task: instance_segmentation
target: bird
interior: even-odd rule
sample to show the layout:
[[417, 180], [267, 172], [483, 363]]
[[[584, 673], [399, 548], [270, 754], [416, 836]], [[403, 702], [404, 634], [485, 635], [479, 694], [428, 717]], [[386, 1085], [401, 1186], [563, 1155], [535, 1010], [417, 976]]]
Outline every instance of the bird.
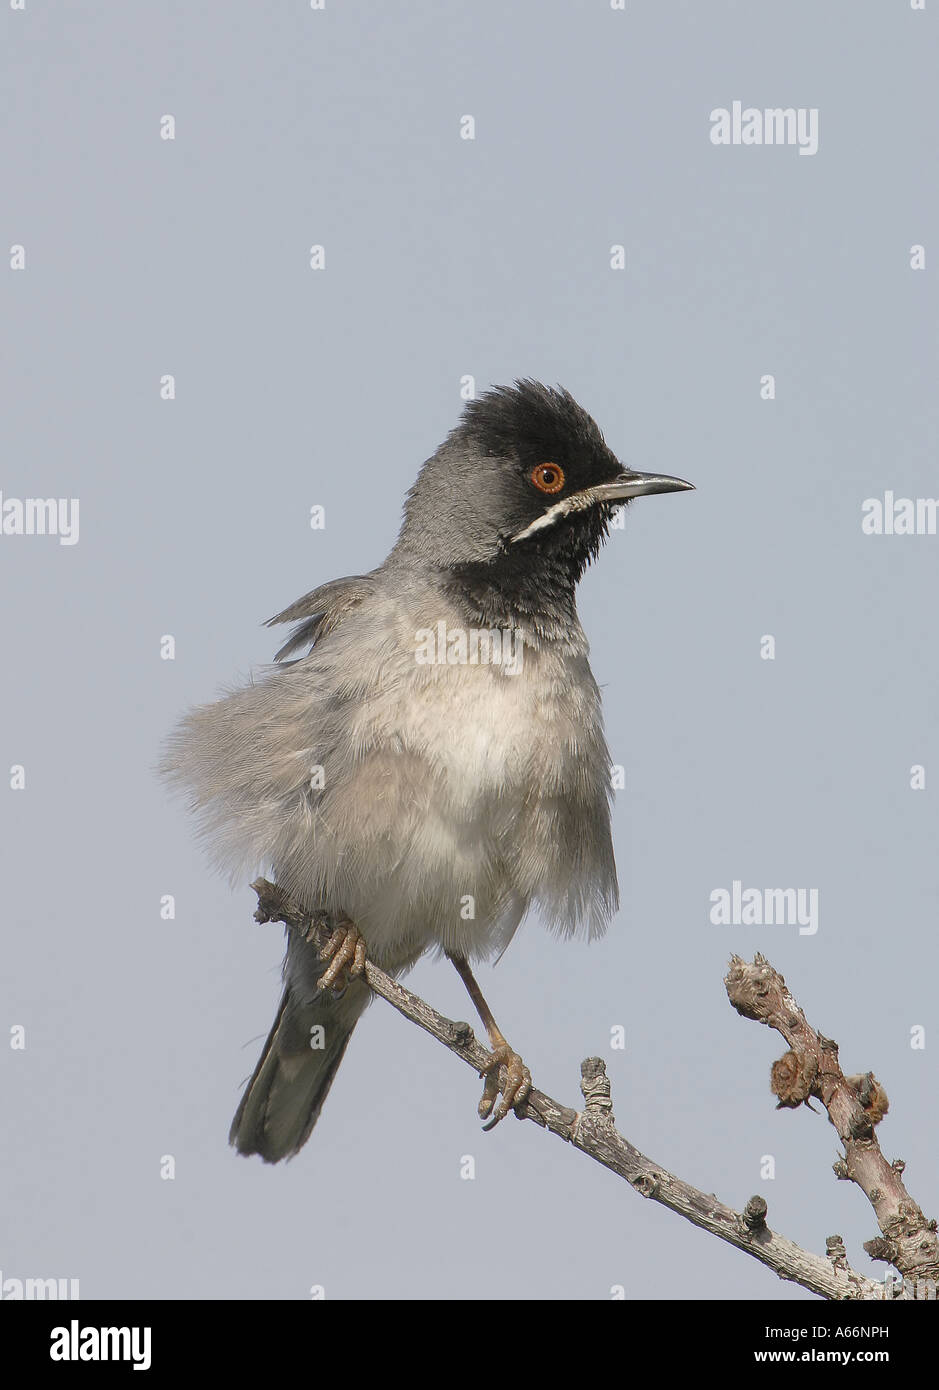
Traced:
[[478, 1110], [488, 1129], [525, 1105], [532, 1073], [498, 1027], [470, 965], [499, 958], [530, 909], [556, 934], [594, 939], [605, 931], [619, 903], [611, 830], [611, 769], [598, 690], [576, 606], [576, 586], [605, 540], [618, 508], [643, 495], [694, 490], [684, 479], [629, 469], [613, 454], [592, 416], [563, 388], [523, 378], [466, 400], [458, 422], [421, 468], [405, 500], [399, 534], [385, 561], [368, 573], [325, 582], [267, 621], [295, 625], [270, 666], [247, 684], [185, 714], [166, 741], [160, 772], [186, 798], [212, 862], [232, 877], [265, 865], [281, 889], [330, 928], [324, 947], [288, 931], [282, 995], [273, 1026], [235, 1114], [228, 1139], [238, 1152], [274, 1163], [297, 1154], [309, 1138], [370, 994], [364, 975], [367, 960], [397, 978], [426, 953], [453, 961], [487, 1030], [491, 1051]]

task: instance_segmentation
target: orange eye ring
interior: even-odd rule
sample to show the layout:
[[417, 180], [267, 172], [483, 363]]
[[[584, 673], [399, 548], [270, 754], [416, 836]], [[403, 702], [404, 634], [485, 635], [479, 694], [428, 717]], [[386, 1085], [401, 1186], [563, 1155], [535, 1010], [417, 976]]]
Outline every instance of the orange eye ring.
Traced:
[[565, 478], [563, 470], [560, 466], [554, 463], [543, 463], [536, 466], [532, 471], [530, 477], [534, 486], [544, 493], [549, 494], [555, 494], [562, 490], [565, 484]]

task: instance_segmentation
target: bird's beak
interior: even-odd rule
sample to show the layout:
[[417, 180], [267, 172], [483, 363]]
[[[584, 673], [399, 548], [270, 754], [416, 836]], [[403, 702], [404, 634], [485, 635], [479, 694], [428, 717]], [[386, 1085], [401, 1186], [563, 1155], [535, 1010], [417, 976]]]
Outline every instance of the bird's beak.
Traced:
[[676, 477], [643, 473], [626, 470], [610, 483], [593, 486], [572, 494], [551, 506], [526, 527], [511, 538], [511, 543], [522, 541], [555, 524], [562, 518], [576, 512], [580, 512], [602, 503], [621, 503], [639, 495], [686, 490], [694, 490], [694, 485]]
[[687, 490], [694, 490], [694, 485], [677, 477], [645, 473], [626, 470], [610, 483], [598, 485], [590, 489], [593, 500], [600, 502], [616, 502], [625, 501], [638, 496]]

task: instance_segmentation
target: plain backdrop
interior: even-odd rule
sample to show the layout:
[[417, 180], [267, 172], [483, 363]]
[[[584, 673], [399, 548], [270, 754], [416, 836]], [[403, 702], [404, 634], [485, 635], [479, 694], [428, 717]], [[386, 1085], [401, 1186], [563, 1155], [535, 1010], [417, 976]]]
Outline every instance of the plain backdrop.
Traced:
[[[530, 1123], [479, 1132], [476, 1076], [380, 1002], [361, 1022], [313, 1139], [294, 1162], [271, 1168], [227, 1148], [228, 1125], [278, 1000], [281, 932], [252, 923], [253, 894], [216, 878], [153, 772], [161, 740], [183, 710], [269, 661], [279, 639], [259, 624], [316, 583], [373, 567], [394, 541], [404, 491], [459, 415], [462, 377], [484, 387], [527, 375], [571, 389], [628, 464], [692, 479], [697, 493], [638, 501], [581, 587], [580, 609], [604, 697], [611, 756], [626, 772], [613, 823], [623, 908], [600, 944], [558, 943], [532, 919], [481, 985], [542, 1090], [576, 1106], [581, 1058], [606, 1058], [619, 1128], [652, 1159], [737, 1207], [762, 1192], [772, 1227], [820, 1254], [837, 1231], [857, 1269], [880, 1277], [860, 1248], [878, 1230], [864, 1194], [831, 1174], [838, 1138], [822, 1113], [775, 1111], [767, 1080], [782, 1039], [733, 1014], [721, 983], [730, 952], [766, 952], [851, 1072], [874, 1068], [892, 1102], [878, 1135], [928, 1214], [939, 1212], [936, 1033], [937, 537], [863, 535], [865, 498], [936, 494], [936, 9], [851, 2], [703, 3], [409, 0], [96, 4], [28, 3], [0, 14], [3, 71], [2, 247], [25, 246], [26, 270], [0, 273], [4, 348], [1, 487], [5, 497], [79, 497], [80, 543], [0, 535], [2, 602], [0, 1095], [0, 1269], [3, 1277], [73, 1277], [88, 1297], [358, 1298], [567, 1298], [790, 1299], [810, 1296], [661, 1208]], [[818, 108], [819, 148], [713, 146], [710, 111], [733, 103]], [[819, 889], [819, 929], [712, 925], [709, 894], [737, 880], [746, 886]], [[455, 972], [425, 960], [408, 982], [452, 1018], [471, 1014]], [[926, 269], [910, 269], [913, 245], [926, 245]]]

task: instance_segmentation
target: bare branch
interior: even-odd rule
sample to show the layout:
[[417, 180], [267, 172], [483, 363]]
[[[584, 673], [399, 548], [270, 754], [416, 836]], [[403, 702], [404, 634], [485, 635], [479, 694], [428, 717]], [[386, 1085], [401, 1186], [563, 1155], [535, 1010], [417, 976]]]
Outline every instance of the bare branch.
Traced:
[[939, 1244], [936, 1219], [928, 1221], [907, 1191], [902, 1180], [903, 1160], [886, 1161], [874, 1131], [888, 1108], [887, 1092], [871, 1073], [845, 1077], [839, 1064], [837, 1044], [811, 1028], [783, 978], [760, 953], [751, 964], [733, 955], [725, 984], [730, 1002], [741, 1015], [776, 1029], [786, 1040], [791, 1050], [772, 1067], [771, 1086], [780, 1106], [795, 1108], [815, 1097], [821, 1101], [844, 1146], [844, 1154], [835, 1165], [836, 1177], [857, 1182], [871, 1202], [882, 1234], [864, 1246], [870, 1258], [892, 1263], [906, 1280], [939, 1281]]
[[[697, 1226], [764, 1263], [785, 1280], [794, 1282], [825, 1298], [835, 1300], [882, 1300], [884, 1286], [855, 1272], [848, 1265], [842, 1244], [826, 1257], [816, 1256], [768, 1228], [765, 1199], [752, 1196], [741, 1213], [686, 1183], [646, 1157], [615, 1129], [609, 1080], [602, 1059], [589, 1057], [581, 1066], [585, 1109], [578, 1113], [534, 1088], [517, 1117], [535, 1122], [625, 1179], [637, 1193], [678, 1213]], [[372, 990], [480, 1073], [492, 1055], [477, 1040], [469, 1023], [451, 1021], [367, 960], [364, 974]], [[325, 922], [300, 907], [276, 886], [261, 878], [251, 885], [258, 896], [257, 922], [280, 921], [317, 944], [324, 945], [329, 933]]]

